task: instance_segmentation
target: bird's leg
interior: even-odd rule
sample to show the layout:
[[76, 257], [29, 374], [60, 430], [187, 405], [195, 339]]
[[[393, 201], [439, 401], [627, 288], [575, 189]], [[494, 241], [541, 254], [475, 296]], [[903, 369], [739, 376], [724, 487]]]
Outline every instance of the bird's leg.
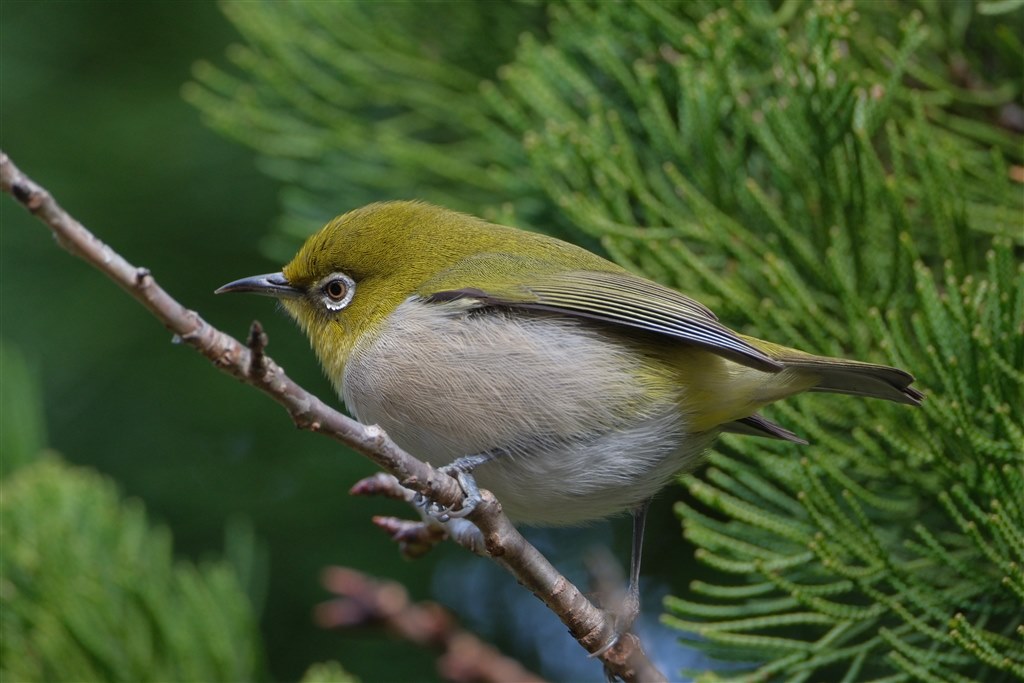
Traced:
[[648, 499], [632, 510], [633, 527], [629, 581], [628, 588], [621, 605], [612, 613], [615, 619], [614, 634], [608, 642], [589, 656], [594, 657], [599, 656], [615, 645], [623, 634], [629, 632], [638, 617], [640, 610], [640, 598], [639, 579], [646, 518], [652, 500]]
[[426, 513], [440, 522], [446, 522], [453, 518], [460, 518], [468, 516], [481, 501], [479, 487], [471, 473], [477, 467], [495, 458], [497, 453], [493, 451], [486, 453], [459, 457], [453, 462], [437, 469], [442, 472], [456, 478], [465, 494], [465, 498], [461, 508], [457, 510], [452, 510], [427, 499], [419, 493], [413, 501], [418, 504], [424, 505]]
[[621, 634], [628, 631], [632, 626], [639, 614], [640, 608], [640, 598], [639, 579], [646, 519], [651, 502], [649, 498], [632, 511], [633, 523], [633, 528], [629, 585], [623, 607], [621, 621], [621, 627], [617, 629]]

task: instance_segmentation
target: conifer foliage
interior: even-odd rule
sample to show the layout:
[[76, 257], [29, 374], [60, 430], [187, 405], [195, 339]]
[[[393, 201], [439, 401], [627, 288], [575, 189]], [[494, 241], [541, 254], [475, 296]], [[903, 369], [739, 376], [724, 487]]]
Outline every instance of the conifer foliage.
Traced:
[[202, 63], [186, 93], [216, 127], [261, 151], [267, 171], [286, 182], [286, 220], [269, 247], [282, 257], [324, 218], [360, 202], [421, 191], [422, 197], [524, 226], [570, 234], [599, 247], [620, 263], [697, 297], [732, 325], [757, 336], [811, 351], [890, 363], [911, 370], [929, 397], [920, 410], [841, 397], [801, 397], [774, 408], [771, 416], [811, 441], [809, 448], [725, 436], [705, 471], [683, 480], [691, 495], [677, 507], [685, 534], [717, 576], [668, 601], [666, 618], [697, 645], [741, 665], [716, 676], [733, 680], [1005, 681], [1024, 678], [1024, 308], [1021, 65], [1024, 54], [1021, 3], [653, 2], [447, 5], [447, 20], [460, 31], [484, 25], [483, 43], [445, 41], [417, 4], [228, 4], [226, 10], [248, 42], [229, 53], [237, 68], [230, 72]]
[[201, 566], [174, 561], [169, 531], [150, 526], [139, 501], [121, 501], [112, 482], [94, 471], [68, 466], [49, 454], [6, 475], [0, 482], [0, 530], [4, 539], [4, 552], [0, 556], [0, 576], [4, 593], [3, 619], [0, 623], [0, 673], [5, 681], [252, 681], [260, 670], [258, 637], [253, 609], [234, 568], [225, 562], [211, 562]]

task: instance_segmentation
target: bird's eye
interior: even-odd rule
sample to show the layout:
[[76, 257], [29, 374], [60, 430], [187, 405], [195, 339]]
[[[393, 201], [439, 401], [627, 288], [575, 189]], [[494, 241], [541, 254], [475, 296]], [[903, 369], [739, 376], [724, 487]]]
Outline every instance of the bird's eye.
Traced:
[[325, 293], [333, 300], [338, 301], [342, 300], [347, 292], [347, 288], [343, 282], [339, 280], [335, 280], [328, 283], [327, 284], [324, 289]]
[[335, 273], [324, 280], [320, 288], [323, 295], [322, 302], [328, 309], [336, 311], [343, 309], [351, 302], [354, 294], [355, 283], [349, 276], [342, 273]]

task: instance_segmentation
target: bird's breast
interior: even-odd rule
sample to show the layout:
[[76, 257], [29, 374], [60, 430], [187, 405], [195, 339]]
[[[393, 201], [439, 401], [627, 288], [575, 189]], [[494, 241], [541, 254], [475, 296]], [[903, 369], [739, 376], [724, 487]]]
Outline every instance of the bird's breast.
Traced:
[[[573, 522], [609, 514], [609, 505], [620, 508], [637, 503], [655, 492], [680, 466], [669, 461], [684, 448], [685, 427], [674, 370], [616, 335], [570, 317], [491, 308], [475, 308], [467, 301], [429, 303], [413, 298], [399, 305], [374, 334], [358, 341], [345, 368], [342, 389], [346, 404], [361, 422], [380, 424], [399, 445], [437, 466], [464, 455], [497, 453], [499, 457], [477, 469], [479, 483], [493, 490], [512, 517], [540, 523]], [[576, 511], [574, 519], [563, 519], [569, 513], [553, 508], [560, 500]], [[587, 497], [593, 497], [592, 505], [579, 505]], [[631, 490], [640, 482], [643, 490]]]

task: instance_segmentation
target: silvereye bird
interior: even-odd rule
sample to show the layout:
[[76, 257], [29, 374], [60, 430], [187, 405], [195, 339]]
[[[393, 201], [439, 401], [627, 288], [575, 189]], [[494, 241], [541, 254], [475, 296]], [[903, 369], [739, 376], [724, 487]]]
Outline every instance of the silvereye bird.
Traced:
[[636, 616], [639, 563], [647, 503], [674, 475], [694, 469], [718, 434], [730, 432], [802, 442], [796, 435], [756, 414], [765, 405], [804, 391], [846, 393], [917, 405], [924, 396], [912, 387], [913, 376], [897, 368], [812, 355], [733, 332], [699, 302], [627, 270], [582, 248], [551, 237], [502, 226], [417, 201], [375, 203], [336, 218], [310, 237], [282, 272], [240, 279], [217, 290], [273, 295], [305, 331], [330, 380], [358, 421], [378, 424], [404, 449], [458, 477], [469, 497], [457, 516], [473, 508], [476, 482], [494, 493], [511, 520], [540, 525], [573, 525], [631, 509], [635, 515], [628, 623]]

